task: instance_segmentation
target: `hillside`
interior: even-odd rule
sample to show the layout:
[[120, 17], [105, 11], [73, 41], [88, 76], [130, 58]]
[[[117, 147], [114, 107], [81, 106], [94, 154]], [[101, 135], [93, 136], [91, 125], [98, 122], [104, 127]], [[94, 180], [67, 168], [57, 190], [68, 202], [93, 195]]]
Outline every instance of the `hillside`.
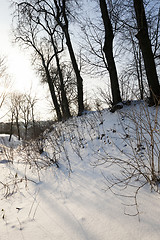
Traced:
[[0, 222], [0, 240], [19, 240], [23, 239], [44, 240], [112, 240], [159, 240], [160, 232], [160, 197], [158, 188], [159, 182], [159, 151], [159, 109], [154, 107], [149, 108], [142, 102], [133, 102], [130, 106], [126, 106], [112, 114], [108, 109], [98, 112], [89, 112], [81, 117], [75, 117], [67, 121], [54, 124], [50, 130], [45, 132], [43, 138], [24, 144], [14, 138], [12, 143], [8, 144], [5, 136], [1, 136], [0, 147], [1, 151], [0, 164], [0, 196], [1, 202], [0, 209], [1, 213]]

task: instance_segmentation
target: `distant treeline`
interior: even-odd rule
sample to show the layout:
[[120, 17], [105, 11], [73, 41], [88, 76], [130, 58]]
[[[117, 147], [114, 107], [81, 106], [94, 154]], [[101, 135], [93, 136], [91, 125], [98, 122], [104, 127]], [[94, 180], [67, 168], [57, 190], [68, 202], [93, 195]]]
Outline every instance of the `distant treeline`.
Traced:
[[16, 122], [14, 122], [11, 130], [11, 122], [5, 122], [7, 123], [1, 122], [0, 123], [0, 134], [5, 134], [14, 135], [19, 137], [20, 134], [20, 138], [25, 139], [27, 138], [27, 140], [34, 139], [36, 138], [43, 133], [46, 129], [52, 127], [50, 126], [54, 124], [54, 121], [50, 120], [46, 121], [35, 121], [34, 125], [32, 122], [28, 125], [27, 133], [27, 137], [26, 134], [26, 130], [24, 125], [21, 121], [19, 124], [19, 129], [17, 129], [17, 125]]

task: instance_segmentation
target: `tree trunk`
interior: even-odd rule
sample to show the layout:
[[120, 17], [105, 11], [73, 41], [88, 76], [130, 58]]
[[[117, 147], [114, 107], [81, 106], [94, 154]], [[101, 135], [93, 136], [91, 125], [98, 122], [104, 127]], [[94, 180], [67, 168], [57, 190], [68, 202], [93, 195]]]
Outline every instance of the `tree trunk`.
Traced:
[[13, 121], [14, 115], [12, 111], [12, 116], [10, 126], [10, 130], [9, 143], [11, 140], [11, 138], [13, 134], [13, 123], [14, 119]]
[[16, 117], [16, 124], [17, 130], [18, 140], [20, 140], [20, 128], [19, 124], [18, 115]]
[[147, 78], [151, 96], [150, 96], [152, 102], [157, 103], [160, 98], [160, 88], [157, 73], [154, 58], [151, 45], [151, 42], [149, 38], [147, 21], [146, 18], [145, 11], [143, 3], [143, 0], [134, 0], [134, 5], [136, 16], [137, 23], [138, 27], [138, 32], [136, 36], [139, 41], [139, 44], [141, 49], [145, 67], [146, 73]]
[[139, 56], [138, 54], [139, 58], [139, 82], [140, 90], [141, 100], [145, 99], [144, 98], [144, 87], [143, 80], [142, 65], [142, 58], [140, 48], [139, 50]]
[[62, 106], [63, 118], [66, 119], [71, 117], [69, 106], [68, 100], [66, 94], [65, 88], [64, 87], [64, 83], [62, 71], [60, 66], [59, 59], [58, 55], [57, 50], [54, 43], [53, 44], [55, 55], [57, 67], [60, 81], [60, 87], [62, 102]]
[[139, 46], [138, 45], [138, 50], [137, 50], [135, 42], [133, 39], [132, 34], [131, 37], [133, 51], [134, 59], [137, 75], [138, 83], [140, 94], [140, 99], [143, 100], [144, 98], [144, 93], [143, 78], [142, 68], [141, 53]]
[[111, 88], [113, 105], [115, 105], [120, 102], [122, 101], [120, 94], [117, 72], [115, 63], [113, 55], [113, 37], [114, 39], [113, 31], [110, 19], [109, 18], [107, 6], [105, 0], [99, 0], [102, 17], [105, 29], [105, 41], [103, 51], [104, 51], [108, 66], [109, 75], [110, 75]]
[[25, 130], [24, 139], [27, 140], [28, 131], [28, 127], [26, 123], [24, 127], [25, 127]]
[[[74, 71], [76, 76], [77, 82], [78, 101], [78, 115], [81, 116], [84, 110], [83, 93], [83, 80], [80, 74], [80, 72], [77, 63], [72, 45], [71, 39], [70, 38], [68, 24], [68, 20], [66, 12], [66, 4], [67, 0], [64, 0], [60, 1], [54, 0], [54, 3], [57, 10], [57, 14], [56, 19], [57, 22], [61, 28], [65, 36], [66, 40], [66, 42], [71, 60]], [[62, 14], [63, 18], [62, 20], [61, 18], [61, 14]]]
[[65, 23], [65, 25], [63, 24], [61, 24], [62, 29], [65, 35], [66, 41], [66, 42], [70, 56], [73, 68], [76, 76], [77, 82], [78, 101], [78, 115], [81, 116], [84, 110], [83, 92], [83, 80], [80, 74], [80, 73], [75, 56], [71, 41], [68, 28], [68, 20], [65, 11], [65, 7], [64, 5], [63, 11], [63, 15]]
[[49, 71], [45, 66], [45, 69], [47, 80], [49, 87], [49, 88], [51, 95], [52, 99], [56, 112], [58, 121], [61, 121], [62, 120], [62, 116], [61, 113], [57, 99], [55, 92], [55, 91], [52, 80], [49, 73]]
[[74, 53], [71, 42], [70, 37], [68, 33], [64, 34], [66, 35], [67, 44], [71, 59], [74, 71], [75, 71], [77, 81], [77, 85], [78, 99], [78, 114], [79, 116], [82, 115], [83, 111], [84, 111], [83, 94], [83, 80], [80, 74]]

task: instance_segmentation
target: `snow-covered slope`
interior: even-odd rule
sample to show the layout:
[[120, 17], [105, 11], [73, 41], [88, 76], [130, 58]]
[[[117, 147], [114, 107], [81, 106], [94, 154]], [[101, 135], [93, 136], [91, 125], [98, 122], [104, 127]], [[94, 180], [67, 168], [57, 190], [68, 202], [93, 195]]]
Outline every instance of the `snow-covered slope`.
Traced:
[[[18, 240], [22, 239], [45, 240], [124, 240], [160, 240], [160, 195], [154, 191], [151, 192], [149, 184], [145, 184], [140, 190], [136, 198], [137, 204], [132, 206], [135, 202], [135, 192], [139, 186], [142, 186], [145, 181], [141, 176], [135, 180], [135, 176], [127, 187], [115, 185], [112, 190], [119, 195], [117, 195], [108, 189], [109, 183], [107, 180], [112, 178], [115, 182], [115, 176], [119, 177], [123, 176], [123, 166], [115, 163], [114, 159], [119, 158], [129, 160], [129, 154], [131, 150], [126, 134], [134, 133], [135, 126], [132, 120], [130, 121], [126, 116], [132, 112], [132, 116], [139, 113], [144, 113], [143, 120], [147, 115], [142, 111], [141, 104], [132, 104], [132, 106], [126, 106], [113, 114], [106, 110], [99, 112], [94, 112], [78, 118], [73, 118], [68, 121], [54, 125], [49, 131], [45, 133], [44, 138], [25, 147], [20, 145], [10, 151], [1, 153], [1, 160], [7, 160], [0, 163], [0, 198], [0, 240]], [[156, 109], [153, 108], [146, 111], [150, 111], [151, 122], [155, 123], [155, 115], [157, 120], [159, 116]], [[138, 213], [136, 217], [130, 216]]]

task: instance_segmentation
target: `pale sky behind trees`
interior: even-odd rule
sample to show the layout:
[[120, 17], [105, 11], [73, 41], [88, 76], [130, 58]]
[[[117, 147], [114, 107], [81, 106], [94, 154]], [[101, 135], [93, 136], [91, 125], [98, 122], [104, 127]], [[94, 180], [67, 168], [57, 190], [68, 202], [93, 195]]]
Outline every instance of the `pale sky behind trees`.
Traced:
[[[29, 94], [32, 88], [33, 95], [35, 91], [37, 97], [41, 100], [39, 110], [41, 112], [43, 111], [42, 115], [45, 115], [45, 109], [49, 108], [48, 101], [45, 106], [41, 111], [41, 107], [45, 101], [45, 97], [50, 97], [49, 92], [47, 95], [48, 87], [49, 86], [40, 84], [40, 80], [36, 74], [32, 66], [31, 52], [26, 51], [16, 44], [13, 43], [14, 39], [12, 31], [12, 15], [13, 9], [11, 9], [11, 4], [10, 0], [1, 0], [0, 17], [0, 29], [1, 33], [0, 42], [0, 57], [6, 56], [7, 72], [11, 78], [12, 84], [12, 91], [21, 91]], [[97, 86], [99, 87], [104, 84], [103, 80], [99, 79], [92, 79], [88, 75], [84, 77], [84, 92], [85, 98], [89, 99], [92, 95], [92, 98], [96, 96], [95, 93]], [[79, 34], [76, 34], [77, 40], [79, 40]], [[86, 6], [91, 3], [86, 2], [87, 4], [84, 8], [87, 10]], [[88, 11], [86, 14], [89, 15]], [[90, 103], [90, 100], [87, 102]]]
[[[14, 40], [11, 26], [12, 26], [12, 15], [13, 10], [10, 5], [11, 5], [10, 0], [1, 0], [0, 15], [0, 30], [1, 34], [0, 41], [0, 57], [6, 56], [7, 73], [10, 75], [11, 80], [13, 83], [13, 90], [17, 91], [28, 92], [29, 92], [31, 87], [33, 92], [39, 93], [39, 94], [43, 99], [45, 96], [45, 92], [43, 95], [42, 90], [43, 89], [44, 91], [44, 86], [40, 84], [40, 82], [32, 66], [31, 57], [31, 56], [28, 52], [28, 50], [26, 51], [18, 46], [18, 44], [15, 45], [13, 42]], [[47, 88], [45, 85], [45, 89]]]
[[[45, 107], [41, 110], [42, 106], [42, 101], [44, 104], [45, 100], [44, 86], [40, 84], [40, 82], [32, 66], [31, 57], [31, 56], [26, 49], [26, 51], [13, 43], [13, 35], [11, 26], [12, 24], [12, 18], [11, 14], [13, 9], [11, 9], [10, 4], [10, 0], [1, 0], [0, 15], [0, 30], [1, 34], [0, 41], [0, 57], [5, 57], [5, 62], [7, 67], [7, 71], [6, 71], [9, 76], [9, 79], [11, 79], [11, 87], [12, 91], [15, 91], [24, 93], [28, 93], [28, 95], [31, 91], [34, 97], [35, 93], [38, 99], [41, 99], [41, 103], [40, 103], [38, 108], [41, 115], [42, 119], [45, 118], [46, 113], [45, 108], [46, 107], [48, 107], [48, 103], [46, 103]], [[45, 88], [46, 90], [46, 85]]]
[[[31, 87], [31, 83], [34, 77], [35, 80], [35, 75], [30, 63], [29, 56], [27, 56], [27, 52], [25, 52], [18, 47], [13, 44], [13, 40], [11, 28], [12, 18], [11, 13], [10, 4], [9, 0], [1, 0], [0, 17], [0, 29], [1, 33], [0, 44], [0, 56], [6, 56], [6, 64], [8, 67], [8, 72], [14, 82], [14, 88], [18, 91], [20, 91], [26, 89], [26, 90]], [[32, 83], [33, 87], [34, 88], [38, 81], [34, 81], [36, 82]]]

